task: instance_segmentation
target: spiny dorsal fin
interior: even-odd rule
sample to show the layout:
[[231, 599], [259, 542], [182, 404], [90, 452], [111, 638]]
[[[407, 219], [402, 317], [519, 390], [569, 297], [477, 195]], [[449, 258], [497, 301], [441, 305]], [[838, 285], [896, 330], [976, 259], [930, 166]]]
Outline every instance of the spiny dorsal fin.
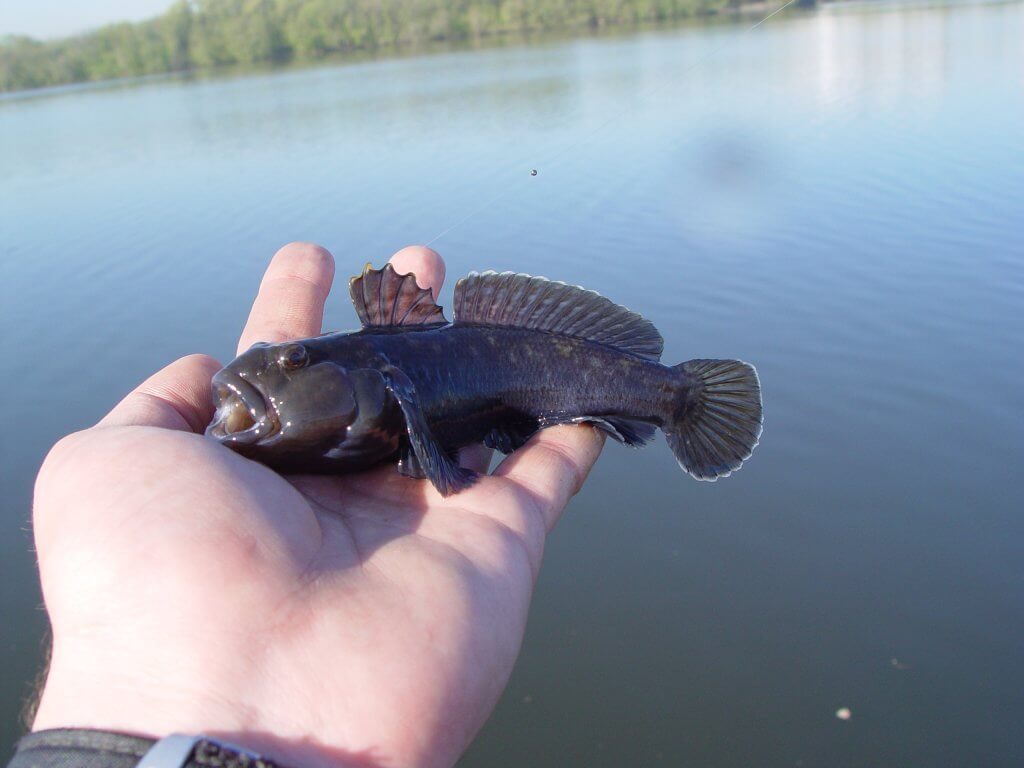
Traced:
[[367, 263], [361, 275], [352, 278], [349, 283], [350, 293], [357, 314], [364, 327], [417, 327], [441, 325], [446, 323], [442, 308], [436, 304], [430, 290], [419, 287], [414, 274], [398, 275], [390, 263], [378, 270]]
[[540, 330], [596, 342], [653, 360], [659, 360], [663, 347], [663, 339], [651, 323], [638, 314], [616, 304], [593, 291], [544, 278], [509, 272], [499, 273], [491, 272], [471, 273], [457, 282], [454, 299], [455, 323]]

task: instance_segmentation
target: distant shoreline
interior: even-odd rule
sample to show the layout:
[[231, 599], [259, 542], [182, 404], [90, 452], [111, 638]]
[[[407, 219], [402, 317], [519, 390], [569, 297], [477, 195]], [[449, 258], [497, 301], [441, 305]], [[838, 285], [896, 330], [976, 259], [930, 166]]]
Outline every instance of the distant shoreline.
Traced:
[[[177, 2], [165, 14], [145, 22], [112, 24], [84, 34], [51, 41], [38, 41], [25, 37], [10, 37], [0, 41], [0, 93], [32, 92], [92, 83], [157, 79], [167, 75], [202, 75], [242, 68], [386, 58], [432, 50], [495, 45], [537, 37], [585, 37], [615, 28], [654, 28], [694, 20], [743, 16], [780, 8], [785, 1], [744, 0], [465, 0], [457, 6], [450, 0], [425, 0], [378, 2], [347, 0], [334, 5], [308, 0], [286, 0], [275, 5], [263, 4], [259, 13], [228, 13], [225, 0], [209, 0], [196, 10], [186, 2]], [[798, 0], [793, 6], [813, 7], [816, 0]]]

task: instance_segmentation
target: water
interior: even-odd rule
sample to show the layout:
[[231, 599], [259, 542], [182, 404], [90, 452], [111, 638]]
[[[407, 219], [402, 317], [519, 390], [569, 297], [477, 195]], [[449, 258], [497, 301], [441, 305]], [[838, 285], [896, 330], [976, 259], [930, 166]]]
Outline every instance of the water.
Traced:
[[[649, 316], [664, 334], [667, 360], [732, 355], [757, 363], [764, 383], [767, 421], [761, 446], [739, 475], [711, 486], [686, 479], [662, 443], [637, 453], [612, 445], [550, 542], [520, 662], [504, 699], [462, 765], [981, 766], [1024, 762], [1024, 525], [1017, 471], [1024, 459], [1024, 365], [1024, 4], [990, 6], [839, 8], [775, 18], [751, 35], [725, 24], [194, 81], [177, 79], [0, 100], [0, 228], [2, 247], [3, 514], [0, 541], [3, 667], [0, 736], [6, 749], [17, 734], [16, 713], [37, 665], [43, 626], [28, 526], [31, 482], [46, 448], [61, 434], [91, 424], [142, 377], [179, 355], [202, 350], [227, 359], [269, 254], [288, 239], [313, 239], [333, 249], [343, 275], [466, 219], [436, 242], [454, 277], [474, 268], [516, 269], [585, 284]], [[328, 308], [328, 328], [353, 327], [354, 315], [341, 290]]]

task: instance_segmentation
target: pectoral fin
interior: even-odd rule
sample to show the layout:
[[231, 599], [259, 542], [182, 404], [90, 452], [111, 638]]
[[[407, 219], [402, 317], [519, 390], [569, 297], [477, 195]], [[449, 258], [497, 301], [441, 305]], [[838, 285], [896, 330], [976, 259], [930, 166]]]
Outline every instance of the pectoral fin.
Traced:
[[426, 474], [410, 444], [401, 449], [397, 467], [399, 474], [414, 479], [426, 479]]
[[403, 457], [404, 474], [428, 478], [442, 496], [448, 496], [471, 485], [477, 477], [475, 473], [458, 465], [446, 452], [433, 436], [417, 400], [414, 385], [399, 368], [389, 365], [381, 369], [390, 391], [399, 405], [406, 421], [406, 425], [412, 457]]

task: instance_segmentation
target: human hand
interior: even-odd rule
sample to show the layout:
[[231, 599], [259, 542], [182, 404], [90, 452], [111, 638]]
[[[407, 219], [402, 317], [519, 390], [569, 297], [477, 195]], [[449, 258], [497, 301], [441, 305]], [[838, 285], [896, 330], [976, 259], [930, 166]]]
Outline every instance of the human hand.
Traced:
[[[602, 437], [587, 425], [545, 429], [473, 486], [445, 499], [427, 482], [400, 477], [391, 465], [348, 477], [281, 476], [200, 434], [212, 417], [210, 378], [222, 366], [207, 356], [180, 359], [144, 382], [96, 426], [61, 440], [47, 458], [35, 484], [34, 529], [44, 596], [53, 631], [54, 655], [33, 728], [87, 727], [159, 737], [173, 732], [202, 733], [229, 740], [291, 766], [452, 766], [488, 717], [508, 680], [519, 649], [546, 536], [600, 453]], [[238, 347], [241, 352], [256, 341], [274, 342], [318, 334], [334, 271], [331, 254], [315, 245], [292, 244], [279, 251], [268, 269]], [[391, 258], [398, 273], [413, 272], [437, 294], [445, 271], [438, 254], [415, 246]]]

